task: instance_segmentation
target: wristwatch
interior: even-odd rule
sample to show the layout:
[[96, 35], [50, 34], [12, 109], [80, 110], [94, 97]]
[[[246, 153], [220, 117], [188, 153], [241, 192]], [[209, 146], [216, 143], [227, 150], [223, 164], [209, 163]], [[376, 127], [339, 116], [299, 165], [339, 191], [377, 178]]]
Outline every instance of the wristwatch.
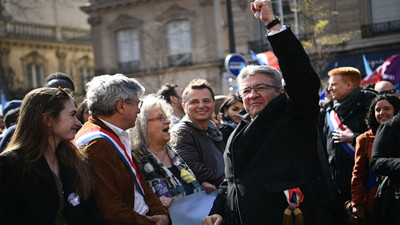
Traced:
[[276, 15], [275, 18], [275, 19], [270, 22], [270, 23], [266, 25], [266, 29], [270, 30], [272, 27], [282, 22], [281, 21]]

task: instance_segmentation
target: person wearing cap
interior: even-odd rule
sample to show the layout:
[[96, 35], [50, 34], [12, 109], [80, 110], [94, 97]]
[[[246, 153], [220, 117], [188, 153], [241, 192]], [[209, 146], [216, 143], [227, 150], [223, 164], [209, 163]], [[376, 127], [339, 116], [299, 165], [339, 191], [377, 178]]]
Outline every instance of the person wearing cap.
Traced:
[[[6, 148], [9, 141], [10, 141], [13, 134], [16, 128], [16, 125], [14, 124], [9, 126], [8, 127], [6, 123], [6, 126], [1, 135], [0, 133], [0, 153]], [[5, 123], [5, 116], [11, 111], [16, 109], [20, 107], [22, 103], [22, 100], [12, 100], [8, 102], [7, 103], [3, 109], [4, 121]]]
[[319, 128], [319, 133], [324, 151], [326, 154], [328, 162], [330, 166], [331, 177], [338, 199], [338, 205], [331, 210], [335, 213], [333, 224], [347, 224], [347, 216], [343, 207], [345, 202], [351, 199], [351, 181], [354, 162], [356, 137], [368, 130], [367, 126], [365, 122], [365, 118], [372, 100], [377, 95], [372, 91], [360, 88], [361, 76], [360, 71], [353, 67], [339, 67], [328, 72], [329, 80], [328, 90], [333, 100], [322, 106]]

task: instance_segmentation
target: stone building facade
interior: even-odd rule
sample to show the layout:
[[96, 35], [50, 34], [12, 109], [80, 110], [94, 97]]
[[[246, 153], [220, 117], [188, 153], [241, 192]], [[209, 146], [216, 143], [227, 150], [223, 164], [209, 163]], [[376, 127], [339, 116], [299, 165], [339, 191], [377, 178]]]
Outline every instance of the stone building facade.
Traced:
[[[0, 22], [0, 81], [0, 88], [5, 93], [8, 100], [16, 98], [21, 99], [26, 93], [34, 88], [42, 87], [45, 79], [49, 74], [60, 71], [69, 75], [75, 82], [77, 96], [83, 95], [86, 82], [94, 76], [94, 60], [93, 49], [91, 45], [89, 26], [86, 21], [88, 17], [78, 8], [87, 1], [77, 0], [64, 3], [68, 5], [61, 5], [59, 1], [40, 0], [36, 0], [36, 5], [27, 5], [27, 7], [13, 5], [10, 2], [2, 7]], [[20, 3], [30, 4], [32, 0], [28, 0]]]
[[[224, 60], [229, 53], [229, 44], [226, 14], [226, 0], [90, 0], [88, 5], [81, 8], [89, 17], [95, 56], [95, 74], [113, 73], [119, 72], [138, 79], [146, 88], [148, 93], [154, 92], [166, 82], [173, 82], [184, 87], [193, 78], [204, 78], [211, 82], [217, 94], [228, 94], [232, 78], [225, 73]], [[304, 43], [312, 38], [316, 41], [306, 48], [322, 78], [331, 67], [345, 65], [354, 66], [365, 72], [362, 57], [363, 53], [374, 70], [387, 57], [400, 49], [400, 1], [396, 0], [314, 0], [310, 1], [312, 8], [307, 11], [304, 0], [273, 0], [275, 11], [285, 23], [289, 25]], [[264, 39], [265, 27], [254, 19], [249, 8], [251, 0], [230, 0], [232, 6], [236, 51], [251, 62], [250, 50], [259, 53], [270, 49], [268, 42]], [[326, 22], [320, 35], [315, 33], [316, 26]]]
[[[191, 79], [198, 78], [209, 80], [217, 94], [227, 92], [227, 78], [224, 74], [224, 59], [228, 52], [226, 21], [224, 14], [224, 4], [219, 0], [183, 0], [143, 1], [117, 0], [115, 1], [91, 1], [91, 5], [81, 9], [89, 15], [89, 22], [92, 28], [92, 38], [95, 56], [96, 73], [115, 73], [119, 72], [135, 78], [145, 86], [148, 93], [154, 92], [166, 82], [172, 82], [185, 87]], [[253, 19], [249, 14], [249, 6], [248, 1], [234, 1], [233, 7], [235, 23], [240, 24], [236, 32], [236, 47], [239, 52], [248, 55], [248, 41], [254, 39], [254, 28], [251, 24]]]

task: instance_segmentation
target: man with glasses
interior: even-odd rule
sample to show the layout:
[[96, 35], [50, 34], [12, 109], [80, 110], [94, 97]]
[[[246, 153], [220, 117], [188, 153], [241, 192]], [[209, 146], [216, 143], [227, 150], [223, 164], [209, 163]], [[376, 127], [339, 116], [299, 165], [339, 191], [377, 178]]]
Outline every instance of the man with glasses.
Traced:
[[374, 89], [376, 92], [377, 90], [377, 94], [381, 95], [385, 94], [389, 95], [393, 95], [397, 94], [397, 91], [395, 87], [391, 82], [387, 81], [381, 81], [377, 83], [376, 82]]
[[368, 130], [365, 119], [372, 100], [376, 95], [373, 91], [360, 88], [361, 79], [361, 75], [359, 70], [353, 67], [339, 67], [328, 72], [329, 80], [328, 90], [333, 100], [322, 106], [320, 124], [319, 135], [321, 139], [323, 149], [326, 155], [330, 167], [331, 177], [336, 193], [338, 200], [338, 206], [331, 210], [337, 214], [333, 218], [333, 224], [347, 224], [347, 215], [344, 209], [344, 205], [346, 201], [351, 200], [351, 181], [354, 164], [355, 145], [357, 136]]
[[183, 101], [182, 106], [186, 114], [179, 123], [172, 128], [172, 145], [178, 152], [194, 173], [201, 186], [209, 193], [215, 190], [223, 180], [224, 176], [224, 169], [223, 154], [224, 148], [223, 137], [218, 131], [214, 123], [210, 121], [212, 115], [214, 111], [215, 98], [214, 93], [210, 85], [206, 80], [200, 79], [195, 79], [190, 82], [183, 92]]
[[[257, 0], [250, 5], [256, 18], [266, 25], [269, 30], [268, 39], [277, 57], [286, 85], [283, 90], [281, 72], [270, 66], [248, 66], [243, 69], [238, 76], [239, 92], [243, 100], [244, 108], [248, 113], [229, 138], [224, 154], [226, 178], [219, 188], [219, 192], [209, 216], [203, 219], [203, 225], [217, 225], [221, 224], [238, 225], [268, 224], [273, 225], [290, 224], [294, 224], [294, 220], [309, 224], [324, 224], [320, 204], [316, 199], [315, 190], [320, 187], [315, 182], [316, 176], [313, 171], [319, 162], [317, 152], [317, 125], [319, 109], [319, 100], [318, 93], [320, 85], [319, 77], [312, 68], [308, 57], [300, 43], [291, 31], [289, 27], [283, 26], [274, 14], [271, 1]], [[305, 216], [302, 222], [301, 213]]]
[[94, 77], [87, 85], [87, 91], [86, 98], [89, 110], [93, 114], [76, 135], [75, 142], [80, 148], [88, 154], [89, 163], [95, 175], [95, 187], [94, 198], [97, 204], [100, 214], [108, 224], [142, 224], [155, 224], [166, 225], [170, 222], [168, 212], [145, 180], [131, 151], [131, 143], [127, 129], [134, 127], [137, 115], [140, 111], [139, 106], [140, 102], [139, 98], [144, 92], [144, 88], [135, 79], [119, 74], [115, 75], [104, 75]]

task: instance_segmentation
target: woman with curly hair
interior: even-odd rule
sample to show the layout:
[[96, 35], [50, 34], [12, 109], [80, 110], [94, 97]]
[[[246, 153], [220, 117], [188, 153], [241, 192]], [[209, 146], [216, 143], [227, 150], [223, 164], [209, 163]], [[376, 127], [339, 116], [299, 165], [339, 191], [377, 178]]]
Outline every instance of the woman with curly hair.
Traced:
[[180, 198], [187, 195], [200, 191], [201, 187], [192, 171], [175, 150], [168, 145], [170, 138], [170, 132], [169, 132], [171, 120], [170, 118], [172, 109], [170, 105], [164, 100], [154, 95], [148, 95], [143, 100], [140, 109], [140, 114], [138, 114], [135, 127], [130, 130], [133, 151], [142, 165], [142, 171], [146, 180], [152, 188], [155, 193], [160, 199], [162, 203], [165, 207], [170, 207], [174, 199]]
[[366, 117], [366, 123], [369, 129], [369, 130], [357, 137], [356, 141], [355, 164], [353, 170], [353, 175], [351, 184], [352, 204], [352, 213], [360, 218], [365, 218], [369, 216], [372, 211], [378, 184], [376, 180], [377, 176], [370, 167], [371, 152], [376, 132], [380, 124], [384, 123], [394, 117], [399, 111], [400, 105], [400, 101], [396, 96], [378, 95], [372, 102]]

